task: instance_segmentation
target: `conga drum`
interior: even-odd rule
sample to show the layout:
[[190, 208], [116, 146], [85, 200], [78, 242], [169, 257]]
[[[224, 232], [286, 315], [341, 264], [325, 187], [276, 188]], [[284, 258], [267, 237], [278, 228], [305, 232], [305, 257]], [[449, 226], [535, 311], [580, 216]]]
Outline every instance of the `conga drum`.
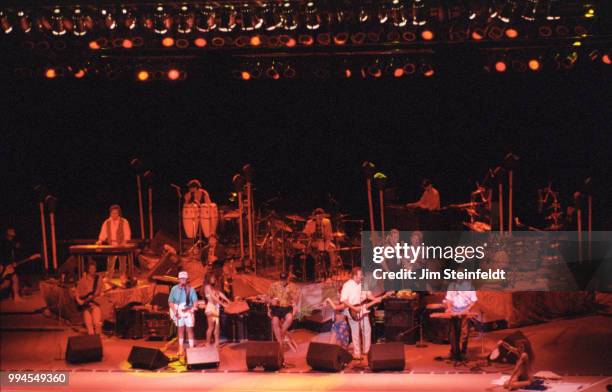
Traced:
[[197, 204], [193, 203], [188, 203], [183, 206], [182, 216], [183, 220], [183, 227], [187, 238], [191, 239], [195, 237], [200, 223], [200, 209]]
[[203, 233], [206, 238], [210, 238], [211, 234], [216, 234], [219, 217], [218, 209], [216, 203], [205, 203], [200, 205], [200, 213], [199, 218]]

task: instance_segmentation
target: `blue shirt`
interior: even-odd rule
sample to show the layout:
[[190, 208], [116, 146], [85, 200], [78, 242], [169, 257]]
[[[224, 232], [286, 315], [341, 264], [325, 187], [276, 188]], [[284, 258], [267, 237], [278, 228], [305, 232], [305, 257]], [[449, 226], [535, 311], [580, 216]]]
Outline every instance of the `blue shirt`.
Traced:
[[[187, 302], [187, 292], [186, 294], [187, 287], [184, 288], [177, 284], [177, 285], [173, 286], [170, 292], [168, 301], [175, 304], [179, 305]], [[198, 299], [197, 295], [194, 289], [190, 286], [188, 286], [189, 290], [189, 305], [192, 306], [195, 304]]]

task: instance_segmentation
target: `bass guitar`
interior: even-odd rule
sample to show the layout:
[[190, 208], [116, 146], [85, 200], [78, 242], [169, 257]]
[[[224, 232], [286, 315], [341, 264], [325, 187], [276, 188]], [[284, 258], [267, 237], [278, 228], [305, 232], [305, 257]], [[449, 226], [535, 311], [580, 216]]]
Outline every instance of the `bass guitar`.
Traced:
[[394, 294], [393, 290], [383, 294], [368, 302], [368, 300], [365, 300], [361, 303], [355, 306], [358, 309], [349, 308], [349, 313], [351, 318], [355, 321], [359, 321], [363, 319], [369, 312], [369, 308], [379, 303], [384, 299]]

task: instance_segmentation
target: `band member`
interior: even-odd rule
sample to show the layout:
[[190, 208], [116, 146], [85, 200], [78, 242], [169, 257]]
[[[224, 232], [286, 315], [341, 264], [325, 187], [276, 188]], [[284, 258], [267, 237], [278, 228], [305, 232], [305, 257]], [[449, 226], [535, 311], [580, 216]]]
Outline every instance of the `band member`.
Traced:
[[[371, 325], [368, 317], [362, 317], [361, 320], [356, 320], [349, 316], [349, 308], [359, 313], [361, 310], [361, 305], [366, 299], [371, 300], [375, 300], [370, 291], [362, 290], [362, 285], [363, 273], [360, 267], [354, 267], [351, 271], [351, 278], [345, 282], [341, 290], [340, 301], [347, 307], [344, 311], [348, 319], [350, 327], [353, 344], [353, 358], [360, 359], [362, 353], [367, 355], [369, 351], [371, 340]], [[362, 349], [362, 338], [363, 340], [363, 352]]]
[[[109, 217], [103, 223], [98, 238], [97, 244], [106, 244], [116, 246], [121, 246], [126, 244], [131, 238], [131, 232], [129, 223], [126, 219], [122, 217], [122, 211], [120, 205], [112, 205], [109, 209]], [[115, 265], [118, 258], [119, 260], [120, 277], [126, 275], [126, 262], [127, 260], [125, 256], [118, 257], [116, 256], [111, 256], [107, 258], [107, 270], [106, 274], [109, 279], [113, 277], [115, 270]]]
[[450, 334], [449, 338], [451, 345], [451, 359], [458, 361], [462, 361], [466, 359], [469, 332], [468, 329], [468, 314], [477, 301], [477, 296], [472, 285], [469, 281], [463, 281], [461, 282], [453, 282], [449, 284], [445, 300], [447, 311], [452, 314], [450, 321]]
[[[311, 249], [320, 252], [327, 252], [330, 262], [335, 262], [335, 246], [333, 242], [333, 233], [331, 221], [330, 219], [326, 217], [325, 211], [321, 208], [318, 208], [313, 211], [313, 214], [304, 227], [303, 232], [309, 236]], [[325, 262], [326, 268], [331, 263]]]
[[422, 182], [422, 186], [423, 192], [419, 201], [413, 203], [409, 203], [405, 206], [415, 208], [420, 208], [426, 210], [440, 210], [440, 196], [438, 191], [433, 185], [429, 179], [424, 179]]
[[209, 237], [207, 246], [203, 250], [201, 254], [202, 263], [206, 266], [216, 269], [222, 269], [225, 261], [226, 255], [225, 249], [223, 245], [219, 243], [218, 239], [215, 233]]
[[95, 300], [102, 294], [103, 285], [99, 275], [97, 273], [96, 261], [90, 260], [87, 264], [87, 271], [79, 280], [76, 289], [75, 298], [79, 308], [82, 312], [88, 335], [96, 334], [100, 335], [102, 331], [102, 315], [100, 307]]
[[531, 346], [528, 341], [522, 340], [517, 341], [514, 346], [502, 340], [498, 342], [498, 346], [504, 346], [508, 351], [512, 353], [518, 358], [512, 373], [510, 377], [504, 385], [504, 388], [512, 390], [524, 388], [530, 385], [533, 381], [531, 376], [532, 368], [532, 364], [535, 358]]
[[294, 284], [289, 282], [287, 273], [283, 272], [280, 275], [280, 280], [270, 285], [268, 292], [269, 316], [271, 317], [273, 330], [276, 340], [282, 344], [286, 341], [294, 348], [291, 341], [287, 335], [287, 332], [293, 321], [298, 309], [296, 305], [298, 298], [298, 292]]
[[230, 301], [217, 286], [218, 281], [215, 275], [209, 272], [206, 276], [205, 280], [205, 284], [200, 295], [207, 300], [205, 312], [207, 319], [206, 345], [211, 345], [214, 332], [214, 344], [218, 346], [220, 339], [220, 307], [228, 305]]
[[347, 350], [349, 343], [350, 339], [349, 334], [349, 326], [347, 322], [347, 317], [344, 313], [344, 311], [347, 307], [344, 303], [340, 303], [336, 304], [334, 301], [329, 298], [327, 298], [325, 302], [334, 310], [335, 314], [334, 322], [331, 328], [330, 333], [330, 338], [329, 343], [339, 345]]
[[16, 230], [10, 226], [6, 231], [1, 244], [2, 246], [0, 255], [2, 264], [0, 278], [0, 292], [9, 291], [12, 296], [14, 301], [21, 301], [20, 291], [19, 278], [15, 263], [17, 259], [16, 254], [20, 247], [18, 240], [17, 242]]
[[202, 185], [200, 181], [196, 179], [192, 179], [187, 183], [188, 191], [185, 195], [185, 201], [184, 199], [185, 204], [193, 203], [200, 204], [207, 203], [211, 203], [211, 199], [208, 192], [202, 188]]
[[195, 346], [195, 341], [193, 328], [195, 320], [194, 315], [197, 305], [197, 295], [195, 290], [188, 283], [188, 274], [185, 270], [178, 273], [179, 283], [171, 288], [168, 300], [171, 316], [175, 324], [178, 329], [179, 357], [184, 356], [184, 340], [185, 330], [187, 333], [189, 347], [192, 348]]

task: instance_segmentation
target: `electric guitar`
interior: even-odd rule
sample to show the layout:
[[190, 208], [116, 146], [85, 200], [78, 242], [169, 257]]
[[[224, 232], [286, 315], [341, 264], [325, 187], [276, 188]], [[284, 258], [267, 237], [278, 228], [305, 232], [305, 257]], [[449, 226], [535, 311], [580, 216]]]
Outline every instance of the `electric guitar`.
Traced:
[[206, 308], [206, 301], [202, 300], [197, 300], [192, 306], [188, 307], [186, 303], [178, 304], [180, 305], [170, 306], [169, 311], [170, 317], [177, 325], [180, 319], [188, 319], [194, 317], [195, 308], [202, 309]]
[[41, 258], [41, 255], [38, 253], [36, 253], [24, 259], [11, 264], [4, 266], [3, 264], [2, 267], [0, 278], [2, 280], [6, 278], [6, 276], [14, 272], [16, 267], [17, 267], [28, 262], [36, 260]]
[[368, 302], [367, 298], [361, 304], [355, 305], [358, 309], [349, 308], [349, 313], [351, 318], [355, 321], [359, 321], [363, 319], [369, 312], [369, 308], [379, 303], [384, 299], [394, 294], [393, 290], [385, 293]]

